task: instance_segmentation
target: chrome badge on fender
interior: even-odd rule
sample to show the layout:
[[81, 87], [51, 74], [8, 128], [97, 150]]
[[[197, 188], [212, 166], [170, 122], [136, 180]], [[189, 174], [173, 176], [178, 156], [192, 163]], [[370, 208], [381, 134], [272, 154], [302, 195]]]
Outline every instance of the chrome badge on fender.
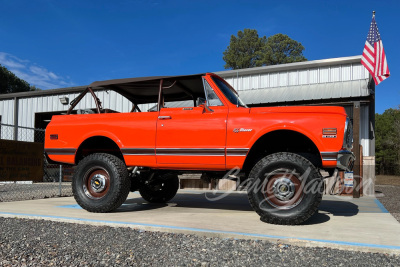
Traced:
[[235, 133], [244, 132], [250, 132], [254, 129], [248, 129], [240, 128], [237, 128], [233, 129], [234, 134]]

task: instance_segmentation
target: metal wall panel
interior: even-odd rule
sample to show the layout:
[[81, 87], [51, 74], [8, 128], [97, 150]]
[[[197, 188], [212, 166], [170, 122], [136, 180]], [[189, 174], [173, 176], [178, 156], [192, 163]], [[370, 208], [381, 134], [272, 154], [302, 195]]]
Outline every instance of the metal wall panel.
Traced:
[[314, 69], [310, 69], [309, 72], [309, 84], [314, 84], [319, 83], [319, 69], [315, 68]]
[[328, 67], [323, 67], [325, 68], [320, 68], [319, 73], [319, 82], [321, 83], [325, 83], [329, 82], [329, 81], [330, 68]]
[[368, 73], [361, 64], [346, 64], [344, 65], [336, 65], [324, 67], [298, 70], [293, 70], [281, 72], [262, 73], [257, 75], [247, 75], [236, 77], [225, 78], [226, 81], [239, 91], [256, 89], [280, 87], [288, 86], [305, 85], [320, 83], [341, 82], [355, 80], [368, 79]]
[[230, 84], [237, 90], [238, 90], [238, 79], [236, 77], [232, 77], [231, 80]]
[[260, 88], [266, 88], [270, 87], [269, 82], [270, 78], [269, 80], [269, 73], [265, 73], [267, 74], [261, 74], [260, 77]]
[[290, 71], [288, 74], [289, 86], [299, 85], [297, 84], [299, 84], [298, 80], [299, 82], [299, 73], [296, 71]]
[[227, 71], [230, 75], [225, 77], [224, 72], [217, 73], [222, 77], [237, 90], [246, 90], [281, 87], [288, 86], [304, 85], [342, 82], [368, 79], [369, 77], [368, 71], [359, 63], [345, 63], [341, 64], [337, 62], [333, 62], [332, 65], [327, 65], [316, 68], [314, 64], [307, 68], [303, 68], [277, 71], [271, 66], [265, 67], [265, 73], [260, 72], [260, 68], [254, 68], [256, 74], [241, 74], [241, 69], [235, 74], [238, 76], [230, 76], [233, 75], [232, 71]]
[[[12, 125], [14, 122], [13, 123], [14, 118], [13, 113], [14, 115], [14, 100], [2, 100], [4, 101], [0, 101], [0, 113], [1, 119], [0, 123], [4, 124], [8, 124]], [[1, 138], [6, 139], [12, 139], [12, 134], [10, 131], [9, 127], [0, 127], [1, 133], [0, 131]]]
[[285, 72], [278, 72], [266, 73], [255, 75], [249, 75], [225, 78], [226, 81], [234, 87], [237, 91], [279, 87], [303, 85], [322, 83], [329, 83], [368, 79], [368, 74], [360, 64], [346, 64], [348, 65], [328, 66], [330, 67], [315, 68], [300, 70], [296, 70]]
[[342, 65], [341, 68], [341, 79], [342, 81], [346, 81], [351, 80], [352, 76], [352, 66], [350, 65]]
[[14, 109], [14, 100], [2, 100], [4, 101], [0, 101], [0, 107], [1, 123], [8, 124], [13, 124], [14, 122], [14, 115], [13, 117]]
[[279, 83], [278, 85], [279, 87], [286, 86], [288, 85], [288, 73], [286, 72], [280, 72], [278, 73], [279, 81], [278, 79]]
[[308, 72], [310, 71], [307, 70], [302, 70], [298, 72], [298, 83], [299, 85], [304, 84], [309, 84], [308, 76]]
[[341, 66], [334, 66], [330, 68], [330, 73], [329, 82], [334, 82], [341, 81]]
[[240, 87], [239, 80], [237, 77], [232, 77], [233, 83], [234, 84], [233, 86], [238, 92], [240, 88], [238, 87]]
[[242, 86], [241, 90], [247, 90], [252, 89], [251, 86], [251, 76], [243, 76], [242, 79]]
[[353, 80], [362, 79], [367, 79], [369, 76], [369, 74], [365, 67], [360, 64], [361, 65], [356, 64], [358, 65], [353, 64], [352, 69], [352, 78]]
[[243, 90], [243, 82], [242, 84], [243, 77], [241, 76], [234, 79], [238, 80], [237, 81], [236, 83], [237, 89], [238, 91]]
[[[22, 114], [28, 114], [28, 99], [24, 98], [26, 99], [19, 99], [18, 108], [18, 113], [19, 115], [18, 120], [18, 124], [19, 126], [32, 127], [33, 120], [32, 118], [34, 117], [30, 116], [22, 116]], [[29, 99], [29, 102], [32, 102], [33, 100], [34, 99]], [[33, 109], [31, 113], [35, 112], [33, 111]], [[29, 120], [29, 124], [28, 122]]]
[[259, 88], [261, 88], [261, 75], [259, 74], [257, 75], [253, 75], [252, 78], [253, 78], [252, 83], [252, 89]]
[[278, 73], [270, 73], [270, 78], [269, 87], [276, 87], [280, 86], [278, 84]]
[[[227, 83], [230, 83], [228, 84], [233, 85], [233, 78], [231, 77], [229, 78], [227, 78], [225, 79]], [[235, 88], [234, 85], [233, 87]]]

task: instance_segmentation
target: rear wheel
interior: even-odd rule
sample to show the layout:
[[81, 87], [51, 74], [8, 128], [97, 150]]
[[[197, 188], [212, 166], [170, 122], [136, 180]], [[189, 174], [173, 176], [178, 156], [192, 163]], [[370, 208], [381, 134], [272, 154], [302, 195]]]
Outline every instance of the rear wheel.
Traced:
[[262, 221], [274, 224], [289, 225], [300, 224], [306, 221], [315, 213], [322, 198], [323, 185], [322, 178], [315, 166], [310, 161], [299, 155], [291, 153], [276, 153], [265, 157], [256, 164], [251, 171], [249, 176], [251, 184], [248, 190], [248, 195], [250, 203], [253, 208], [260, 216]]
[[150, 179], [146, 180], [142, 182], [139, 188], [139, 192], [144, 199], [149, 202], [154, 203], [163, 203], [167, 202], [173, 198], [176, 194], [179, 188], [179, 179], [177, 175], [173, 173], [166, 173], [162, 174], [154, 173], [150, 175]]
[[109, 212], [114, 210], [121, 206], [126, 199], [128, 195], [130, 187], [130, 178], [129, 180], [127, 169], [123, 161], [117, 157], [112, 155], [100, 153], [96, 153], [85, 157], [78, 165], [73, 178], [72, 185], [73, 192], [75, 199], [80, 206], [90, 212]]

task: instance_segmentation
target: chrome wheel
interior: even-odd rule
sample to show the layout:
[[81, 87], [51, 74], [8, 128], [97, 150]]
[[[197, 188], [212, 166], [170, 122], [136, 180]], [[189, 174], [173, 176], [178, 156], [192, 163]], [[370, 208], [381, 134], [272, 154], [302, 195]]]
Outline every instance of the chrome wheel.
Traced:
[[263, 191], [265, 200], [272, 206], [278, 209], [290, 209], [298, 205], [301, 201], [304, 195], [302, 188], [302, 185], [300, 175], [292, 170], [286, 169], [278, 169], [269, 174], [266, 178], [266, 183]]
[[83, 178], [84, 179], [83, 184], [83, 189], [86, 196], [92, 199], [100, 199], [104, 197], [107, 193], [109, 191], [110, 185], [110, 177], [107, 171], [104, 169], [100, 167], [97, 166], [92, 168], [87, 171]]

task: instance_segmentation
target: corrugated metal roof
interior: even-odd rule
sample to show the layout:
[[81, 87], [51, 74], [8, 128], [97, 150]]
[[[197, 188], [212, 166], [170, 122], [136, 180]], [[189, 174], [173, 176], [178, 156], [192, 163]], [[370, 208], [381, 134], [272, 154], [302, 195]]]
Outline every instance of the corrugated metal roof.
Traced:
[[325, 83], [294, 86], [281, 87], [258, 89], [240, 91], [240, 98], [248, 105], [256, 104], [282, 102], [289, 102], [309, 100], [334, 99], [342, 98], [361, 97], [370, 95], [368, 87], [368, 79], [362, 79], [364, 80], [359, 80], [339, 82]]
[[239, 75], [239, 76], [243, 75], [256, 74], [260, 73], [282, 71], [295, 70], [327, 66], [348, 64], [361, 63], [361, 55], [357, 55], [359, 56], [344, 57], [327, 59], [307, 61], [291, 63], [259, 67], [250, 68], [234, 70], [220, 71], [214, 73], [224, 78], [234, 75]]

